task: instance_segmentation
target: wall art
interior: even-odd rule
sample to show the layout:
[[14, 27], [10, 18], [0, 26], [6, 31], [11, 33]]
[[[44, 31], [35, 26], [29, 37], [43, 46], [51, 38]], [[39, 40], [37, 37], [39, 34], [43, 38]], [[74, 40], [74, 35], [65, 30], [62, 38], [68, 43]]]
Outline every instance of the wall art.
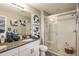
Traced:
[[18, 26], [18, 21], [16, 20], [10, 20], [11, 27], [12, 26]]

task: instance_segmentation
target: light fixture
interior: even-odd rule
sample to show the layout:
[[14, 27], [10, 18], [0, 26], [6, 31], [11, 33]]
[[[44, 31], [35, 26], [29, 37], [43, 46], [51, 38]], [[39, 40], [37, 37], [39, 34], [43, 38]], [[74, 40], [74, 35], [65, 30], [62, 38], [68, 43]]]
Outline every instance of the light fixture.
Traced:
[[52, 17], [49, 19], [51, 23], [56, 24], [57, 24], [57, 17]]
[[25, 3], [11, 3], [11, 4], [23, 9], [25, 8]]
[[49, 20], [53, 22], [55, 20], [51, 19]]

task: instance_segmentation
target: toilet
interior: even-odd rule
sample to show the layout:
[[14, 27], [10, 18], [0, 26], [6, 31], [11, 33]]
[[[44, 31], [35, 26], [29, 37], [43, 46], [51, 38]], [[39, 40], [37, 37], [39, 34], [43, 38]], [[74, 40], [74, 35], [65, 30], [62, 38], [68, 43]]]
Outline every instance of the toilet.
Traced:
[[44, 45], [40, 45], [40, 54], [41, 56], [45, 56], [46, 54], [45, 53], [48, 49], [48, 47]]

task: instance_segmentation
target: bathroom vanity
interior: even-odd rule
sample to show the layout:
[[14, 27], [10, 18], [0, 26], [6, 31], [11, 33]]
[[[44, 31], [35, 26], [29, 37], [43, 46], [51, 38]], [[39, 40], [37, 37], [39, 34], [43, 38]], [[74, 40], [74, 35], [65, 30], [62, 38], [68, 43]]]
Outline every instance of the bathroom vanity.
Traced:
[[[32, 13], [29, 12], [25, 10], [25, 8], [18, 7], [18, 4], [14, 3], [10, 3], [12, 4], [0, 4], [0, 15], [6, 16], [6, 18], [4, 22], [5, 23], [6, 31], [5, 29], [5, 34], [6, 38], [5, 36], [4, 39], [5, 39], [3, 43], [2, 41], [4, 40], [0, 40], [0, 56], [39, 56], [39, 52], [40, 38], [40, 21], [38, 20], [40, 20], [38, 16], [39, 15], [34, 14], [32, 17]], [[2, 37], [0, 34], [1, 38], [0, 39], [3, 39], [3, 35]], [[3, 20], [5, 19], [0, 19]], [[9, 6], [9, 10], [8, 8]]]
[[[16, 42], [8, 43], [7, 45], [7, 43], [1, 46], [3, 47], [2, 49], [0, 46], [0, 56], [39, 56], [39, 50], [40, 40], [34, 40], [28, 39], [26, 40], [21, 40]], [[2, 50], [3, 50], [3, 51], [2, 52]]]

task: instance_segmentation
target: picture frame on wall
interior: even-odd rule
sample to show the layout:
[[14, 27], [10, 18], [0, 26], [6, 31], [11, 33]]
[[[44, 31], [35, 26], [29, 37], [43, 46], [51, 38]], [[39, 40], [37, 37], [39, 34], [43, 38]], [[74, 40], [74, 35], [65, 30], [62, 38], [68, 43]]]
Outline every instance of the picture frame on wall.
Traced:
[[25, 26], [26, 26], [26, 20], [19, 20], [20, 24], [20, 25]]
[[12, 26], [18, 26], [18, 21], [16, 20], [10, 20], [11, 27]]
[[38, 15], [34, 15], [34, 17], [33, 18], [35, 23], [39, 23], [40, 20], [39, 19]]
[[35, 39], [40, 39], [40, 20], [38, 15], [33, 15], [33, 23], [32, 34], [32, 38]]

